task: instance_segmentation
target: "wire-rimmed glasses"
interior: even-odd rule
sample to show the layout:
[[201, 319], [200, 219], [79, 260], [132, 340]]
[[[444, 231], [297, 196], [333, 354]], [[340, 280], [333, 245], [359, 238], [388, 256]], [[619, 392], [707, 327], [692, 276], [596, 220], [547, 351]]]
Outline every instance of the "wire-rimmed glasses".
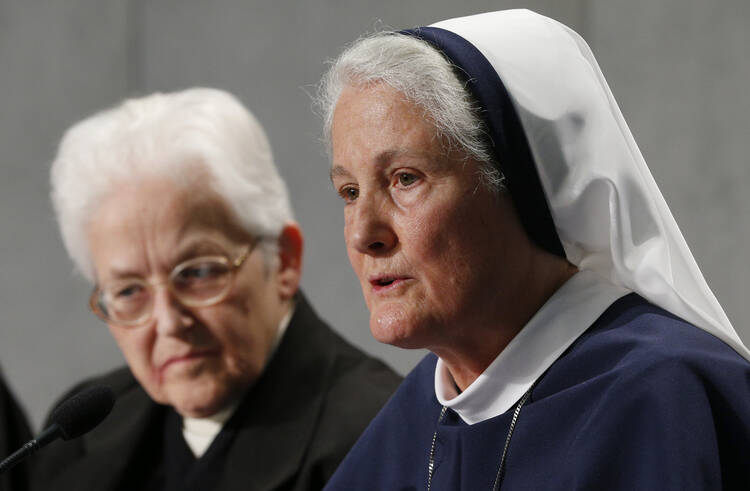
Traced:
[[221, 255], [195, 257], [179, 264], [173, 269], [165, 281], [148, 281], [139, 277], [124, 278], [104, 284], [95, 286], [89, 300], [89, 306], [98, 317], [106, 322], [123, 326], [135, 326], [148, 322], [153, 314], [154, 298], [154, 288], [163, 283], [181, 304], [187, 307], [205, 307], [217, 304], [225, 299], [232, 286], [235, 273], [251, 253], [258, 241], [256, 240], [245, 248], [244, 252], [233, 260]]

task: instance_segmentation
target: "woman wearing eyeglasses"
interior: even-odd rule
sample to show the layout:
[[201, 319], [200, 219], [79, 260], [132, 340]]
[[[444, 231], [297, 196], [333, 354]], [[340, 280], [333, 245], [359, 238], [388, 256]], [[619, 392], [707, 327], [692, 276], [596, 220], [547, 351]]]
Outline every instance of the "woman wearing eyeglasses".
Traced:
[[112, 386], [119, 397], [113, 412], [101, 426], [74, 443], [62, 442], [39, 454], [35, 473], [38, 489], [126, 490], [143, 489], [320, 489], [353, 442], [399, 382], [398, 377], [386, 367], [348, 345], [319, 320], [298, 290], [304, 239], [293, 219], [285, 187], [273, 164], [270, 148], [260, 126], [241, 104], [225, 92], [209, 89], [193, 89], [173, 94], [158, 94], [130, 101], [78, 123], [66, 133], [52, 167], [52, 195], [64, 242], [79, 271], [95, 284], [89, 302], [93, 312], [106, 322], [129, 365], [96, 381]]

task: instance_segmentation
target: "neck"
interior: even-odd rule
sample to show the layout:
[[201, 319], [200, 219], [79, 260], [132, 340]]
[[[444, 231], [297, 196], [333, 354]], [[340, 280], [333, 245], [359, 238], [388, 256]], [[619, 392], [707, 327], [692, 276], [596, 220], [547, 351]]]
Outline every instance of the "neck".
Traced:
[[496, 303], [502, 308], [499, 315], [494, 314], [485, 322], [471, 322], [467, 330], [457, 330], [457, 336], [449, 342], [428, 348], [442, 359], [459, 389], [463, 392], [477, 379], [551, 296], [572, 276], [579, 270], [565, 260], [549, 254], [545, 261], [537, 261], [530, 265], [524, 281], [516, 283], [515, 287]]

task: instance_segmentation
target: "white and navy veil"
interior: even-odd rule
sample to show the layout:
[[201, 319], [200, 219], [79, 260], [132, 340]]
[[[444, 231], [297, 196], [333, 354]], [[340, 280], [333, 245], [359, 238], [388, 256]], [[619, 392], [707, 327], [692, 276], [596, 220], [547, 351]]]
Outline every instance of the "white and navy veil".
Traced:
[[644, 160], [593, 55], [585, 41], [572, 30], [554, 20], [526, 10], [508, 10], [447, 20], [429, 26], [402, 32], [424, 40], [443, 53], [465, 78], [466, 86], [479, 105], [499, 168], [507, 179], [506, 184], [528, 235], [541, 247], [568, 260], [582, 270], [592, 271], [613, 284], [633, 290], [649, 301], [723, 340], [747, 360], [750, 356], [706, 282]]

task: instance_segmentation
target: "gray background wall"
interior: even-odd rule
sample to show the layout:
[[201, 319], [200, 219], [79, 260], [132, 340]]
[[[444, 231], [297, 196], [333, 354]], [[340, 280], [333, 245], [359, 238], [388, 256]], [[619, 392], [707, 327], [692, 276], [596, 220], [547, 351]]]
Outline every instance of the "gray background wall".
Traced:
[[523, 5], [565, 22], [588, 39], [653, 172], [708, 281], [746, 343], [750, 341], [750, 305], [746, 295], [750, 274], [750, 200], [744, 192], [750, 176], [747, 164], [750, 147], [750, 55], [750, 2], [743, 0], [702, 1], [696, 0], [535, 0], [531, 1], [417, 0], [267, 2], [231, 0], [213, 1], [77, 0], [57, 1], [0, 0], [0, 360], [7, 378], [37, 427], [50, 404], [62, 391], [80, 379], [124, 362], [105, 327], [86, 311], [89, 285], [74, 275], [59, 238], [48, 201], [48, 165], [63, 130], [77, 120], [124, 97], [198, 85], [222, 87], [236, 94], [253, 110], [267, 130], [307, 240], [304, 286], [320, 313], [354, 343], [387, 359], [398, 370], [405, 372], [423, 355], [378, 345], [369, 335], [366, 309], [355, 278], [348, 265], [342, 238], [343, 216], [327, 178], [327, 160], [319, 140], [321, 128], [308, 96], [324, 70], [324, 61], [362, 33], [384, 26], [408, 27], [462, 15]]

